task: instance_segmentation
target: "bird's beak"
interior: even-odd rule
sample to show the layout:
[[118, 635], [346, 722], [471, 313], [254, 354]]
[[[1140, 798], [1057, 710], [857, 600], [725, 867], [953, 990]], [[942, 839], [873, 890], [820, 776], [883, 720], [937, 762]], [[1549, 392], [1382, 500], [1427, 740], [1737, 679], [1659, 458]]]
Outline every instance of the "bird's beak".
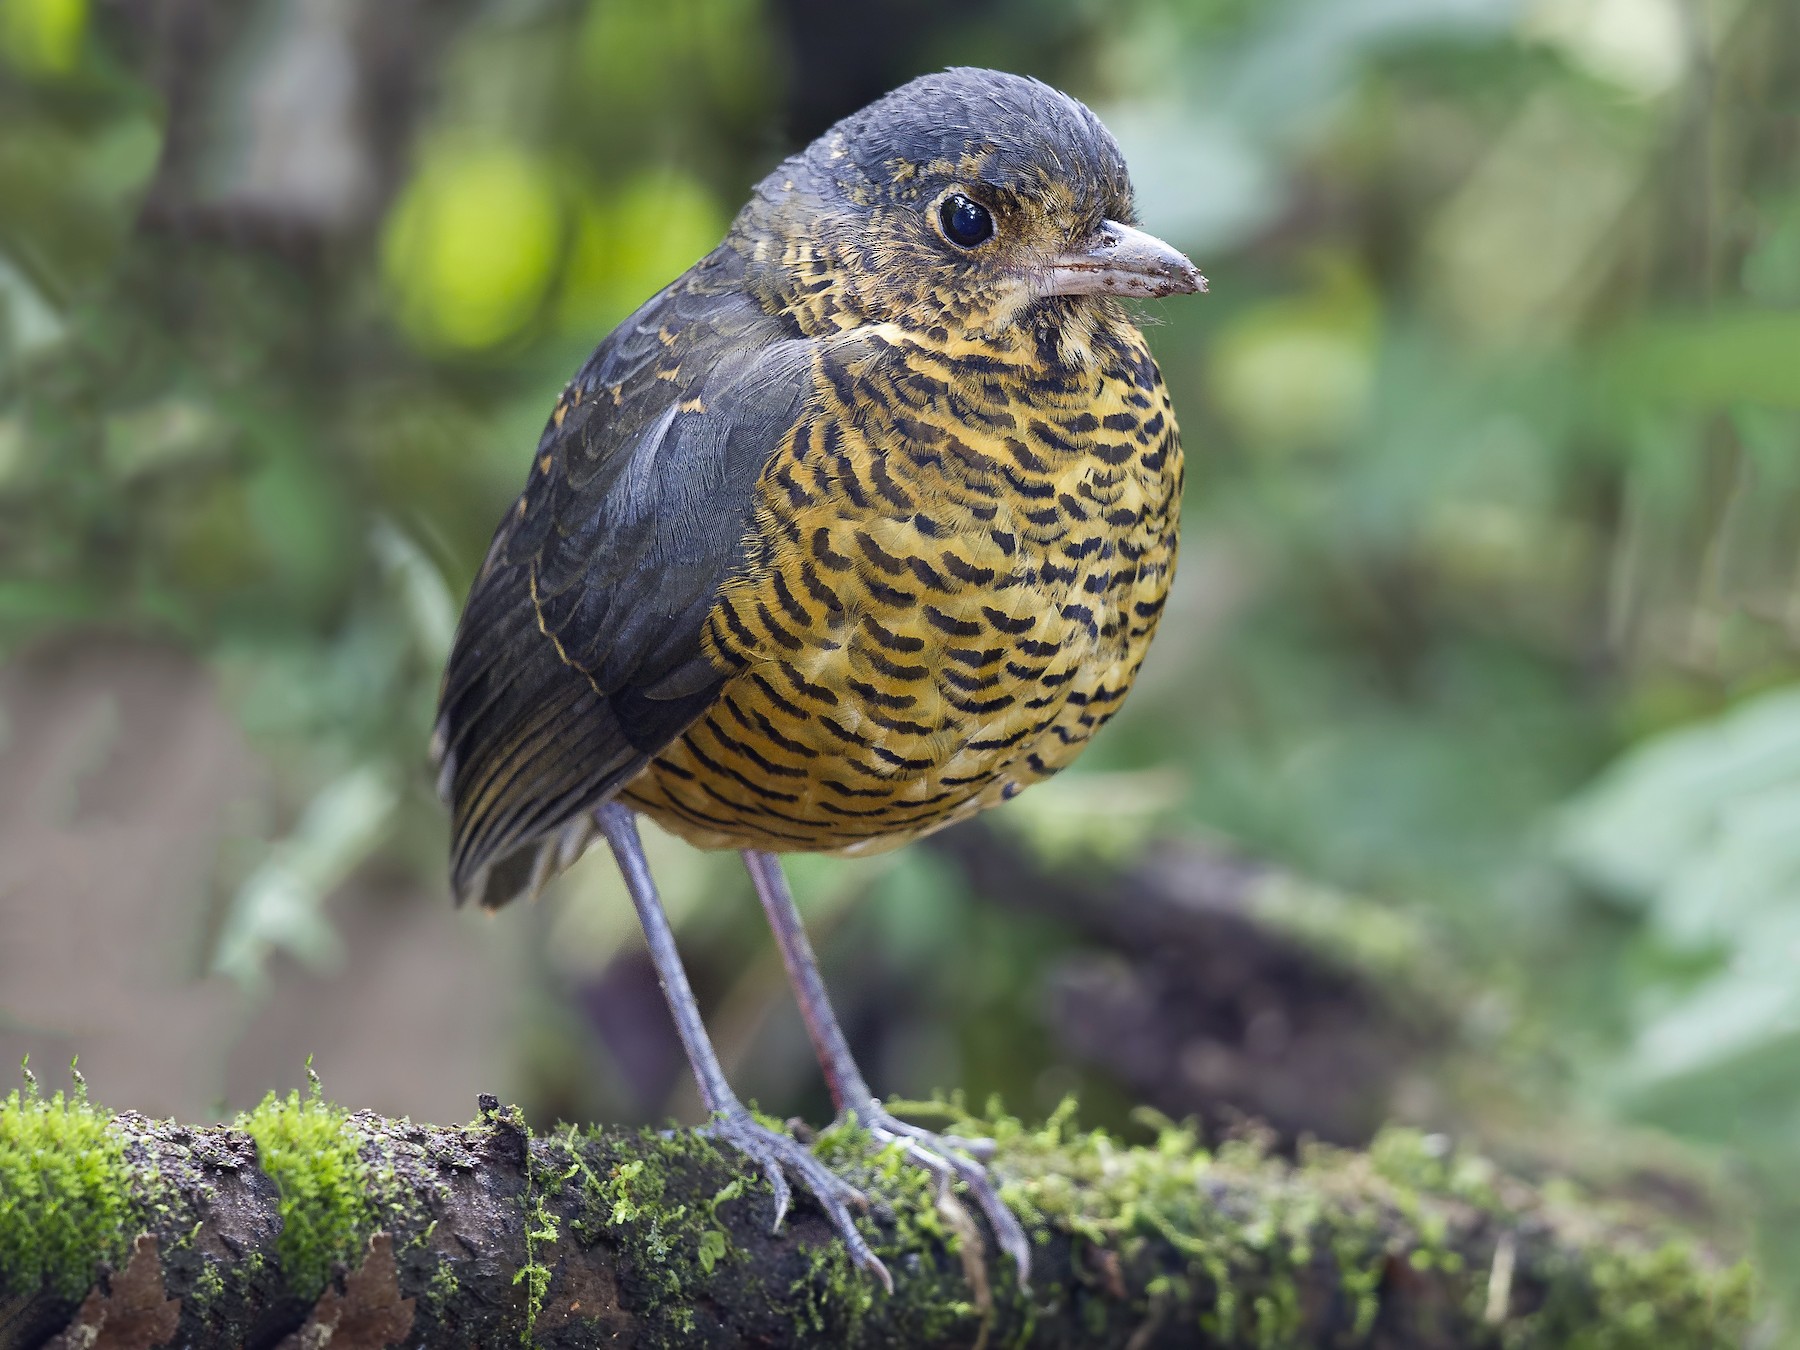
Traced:
[[1062, 255], [1052, 261], [1042, 287], [1045, 295], [1110, 295], [1154, 297], [1207, 291], [1207, 280], [1183, 253], [1150, 234], [1118, 222], [1106, 220], [1092, 245], [1083, 250]]

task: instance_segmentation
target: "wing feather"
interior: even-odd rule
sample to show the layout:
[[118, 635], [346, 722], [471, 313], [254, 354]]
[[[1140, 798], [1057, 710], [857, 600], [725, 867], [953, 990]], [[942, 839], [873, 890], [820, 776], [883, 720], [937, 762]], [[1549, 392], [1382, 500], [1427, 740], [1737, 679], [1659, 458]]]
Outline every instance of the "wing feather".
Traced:
[[716, 254], [642, 308], [599, 347], [573, 383], [543, 433], [525, 489], [497, 533], [464, 610], [444, 680], [433, 744], [441, 793], [453, 808], [452, 882], [459, 900], [473, 895], [492, 907], [537, 886], [580, 851], [590, 832], [587, 816], [704, 711], [729, 673], [713, 665], [702, 646], [704, 627], [720, 586], [741, 566], [753, 519], [753, 493], [763, 468], [814, 398], [814, 346], [765, 313], [733, 283], [728, 256]]

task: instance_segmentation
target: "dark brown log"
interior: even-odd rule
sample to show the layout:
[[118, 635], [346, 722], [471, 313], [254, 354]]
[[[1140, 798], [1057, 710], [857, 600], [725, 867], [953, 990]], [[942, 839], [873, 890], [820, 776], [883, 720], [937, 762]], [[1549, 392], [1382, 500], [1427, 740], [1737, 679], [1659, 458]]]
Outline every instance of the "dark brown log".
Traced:
[[[1748, 1275], [1647, 1220], [1546, 1197], [1427, 1136], [1388, 1134], [1367, 1155], [1318, 1150], [1293, 1166], [1243, 1143], [1207, 1156], [1177, 1129], [1135, 1146], [1053, 1125], [1035, 1132], [997, 1121], [998, 1169], [1036, 1241], [1033, 1284], [1022, 1291], [971, 1214], [893, 1157], [868, 1158], [855, 1137], [836, 1132], [818, 1143], [869, 1190], [868, 1231], [896, 1278], [892, 1297], [850, 1266], [819, 1213], [801, 1199], [784, 1232], [772, 1234], [769, 1188], [694, 1132], [526, 1132], [515, 1111], [487, 1108], [473, 1125], [446, 1128], [343, 1112], [317, 1099], [270, 1101], [232, 1127], [192, 1127], [18, 1095], [0, 1103], [0, 1182], [40, 1187], [34, 1207], [0, 1212], [0, 1347], [268, 1347], [698, 1345], [736, 1346], [1509, 1347], [1584, 1344], [1664, 1350], [1741, 1345], [1748, 1315]], [[124, 1187], [130, 1222], [95, 1222]], [[69, 1250], [21, 1275], [52, 1235]]]
[[1004, 908], [1052, 920], [1068, 929], [1083, 945], [1051, 974], [1046, 1005], [1050, 1029], [1066, 1054], [1118, 1080], [1127, 1097], [1174, 1116], [1222, 1123], [1250, 1117], [1274, 1129], [1286, 1149], [1307, 1137], [1350, 1146], [1364, 1145], [1386, 1121], [1429, 1094], [1436, 1057], [1455, 1044], [1461, 998], [1425, 934], [1397, 911], [1308, 881], [1266, 864], [1183, 841], [1160, 842], [1120, 865], [1096, 861], [1054, 868], [1003, 827], [977, 820], [930, 838], [924, 845], [954, 863], [977, 895]]

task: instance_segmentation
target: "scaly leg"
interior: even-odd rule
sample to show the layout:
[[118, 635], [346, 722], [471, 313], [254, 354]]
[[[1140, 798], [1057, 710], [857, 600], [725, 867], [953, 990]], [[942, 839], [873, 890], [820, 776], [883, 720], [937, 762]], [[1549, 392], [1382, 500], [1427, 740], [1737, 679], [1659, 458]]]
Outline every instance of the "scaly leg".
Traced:
[[779, 1231], [791, 1200], [789, 1175], [817, 1200], [857, 1264], [870, 1271], [892, 1293], [892, 1278], [853, 1224], [850, 1207], [866, 1208], [866, 1197], [834, 1174], [796, 1139], [761, 1125], [739, 1100], [726, 1079], [710, 1041], [680, 959], [673, 934], [651, 878], [632, 810], [614, 802], [599, 807], [595, 817], [615, 856], [635, 906], [658, 978], [694, 1075], [702, 1102], [712, 1117], [705, 1132], [746, 1154], [763, 1169], [775, 1193], [774, 1229]]
[[850, 1116], [882, 1142], [902, 1141], [909, 1155], [946, 1185], [952, 1177], [962, 1182], [987, 1218], [1003, 1250], [1014, 1259], [1022, 1285], [1028, 1278], [1031, 1246], [1019, 1222], [1001, 1200], [987, 1169], [977, 1159], [992, 1156], [992, 1141], [938, 1135], [892, 1117], [874, 1097], [853, 1058], [831, 1008], [813, 952], [777, 856], [761, 850], [743, 850], [743, 856], [775, 936], [804, 1021], [839, 1115]]

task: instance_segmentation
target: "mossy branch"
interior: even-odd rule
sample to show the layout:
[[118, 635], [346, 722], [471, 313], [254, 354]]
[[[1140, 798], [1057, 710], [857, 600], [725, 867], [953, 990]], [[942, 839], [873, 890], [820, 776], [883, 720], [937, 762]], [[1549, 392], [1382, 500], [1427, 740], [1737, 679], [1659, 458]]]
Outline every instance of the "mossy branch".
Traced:
[[475, 1123], [446, 1128], [347, 1112], [314, 1095], [272, 1098], [228, 1127], [191, 1127], [24, 1092], [0, 1101], [0, 1347], [593, 1345], [1299, 1347], [1721, 1347], [1742, 1344], [1749, 1313], [1749, 1273], [1654, 1225], [1531, 1188], [1415, 1133], [1388, 1133], [1366, 1154], [1318, 1150], [1289, 1165], [1246, 1143], [1206, 1154], [1187, 1131], [1163, 1126], [1141, 1145], [1072, 1129], [1064, 1117], [1031, 1131], [1008, 1119], [978, 1123], [1000, 1142], [996, 1166], [1035, 1240], [1034, 1282], [1022, 1291], [974, 1216], [891, 1153], [871, 1153], [853, 1132], [832, 1132], [817, 1143], [873, 1197], [866, 1230], [897, 1279], [891, 1298], [849, 1265], [821, 1217], [802, 1201], [781, 1234], [770, 1233], [770, 1191], [736, 1158], [689, 1131], [526, 1132], [516, 1111], [485, 1106]]

